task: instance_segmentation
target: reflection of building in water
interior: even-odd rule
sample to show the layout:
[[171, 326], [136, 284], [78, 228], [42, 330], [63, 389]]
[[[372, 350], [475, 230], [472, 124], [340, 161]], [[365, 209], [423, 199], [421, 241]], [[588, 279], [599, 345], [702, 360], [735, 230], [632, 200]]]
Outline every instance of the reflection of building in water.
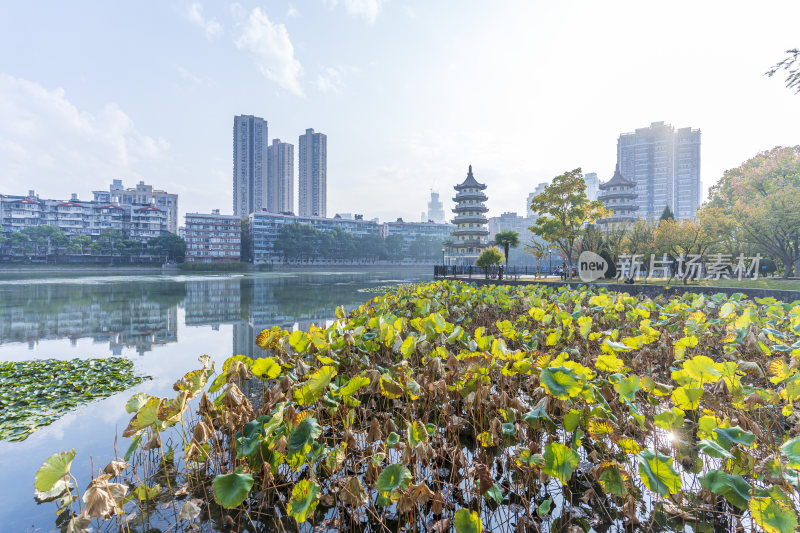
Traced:
[[218, 325], [222, 323], [231, 323], [241, 320], [241, 277], [233, 278], [215, 278], [186, 281], [186, 298], [184, 302], [185, 312], [185, 325]]
[[123, 348], [133, 348], [140, 354], [151, 350], [153, 345], [177, 342], [177, 303], [181, 298], [180, 289], [177, 299], [173, 298], [175, 287], [165, 289], [163, 284], [154, 284], [149, 288], [124, 284], [114, 285], [109, 284], [87, 285], [72, 284], [54, 285], [19, 285], [3, 286], [0, 296], [3, 300], [3, 312], [0, 316], [0, 343], [26, 342], [32, 349], [38, 341], [65, 338], [71, 339], [74, 344], [79, 338], [91, 338], [95, 342], [108, 342], [111, 352], [117, 355], [121, 354]]

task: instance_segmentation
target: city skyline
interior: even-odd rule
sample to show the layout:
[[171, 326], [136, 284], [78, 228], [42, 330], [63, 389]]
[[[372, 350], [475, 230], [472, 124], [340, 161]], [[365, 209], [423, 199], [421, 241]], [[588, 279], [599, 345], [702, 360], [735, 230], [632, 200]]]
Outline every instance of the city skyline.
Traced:
[[[359, 3], [341, 2], [212, 4], [208, 2], [145, 3], [135, 6], [92, 4], [90, 10], [55, 4], [43, 10], [24, 4], [9, 5], [0, 24], [0, 42], [7, 51], [26, 39], [24, 28], [37, 27], [41, 37], [0, 62], [0, 192], [12, 193], [34, 188], [48, 197], [91, 196], [91, 190], [116, 178], [132, 184], [142, 180], [181, 196], [179, 220], [187, 212], [228, 211], [233, 202], [230, 184], [230, 116], [247, 112], [270, 119], [271, 138], [292, 139], [310, 125], [325, 133], [337, 144], [329, 159], [328, 213], [361, 211], [368, 218], [413, 220], [424, 208], [430, 187], [444, 194], [469, 162], [493, 190], [488, 206], [493, 213], [516, 210], [537, 184], [578, 166], [608, 179], [615, 162], [615, 142], [619, 134], [656, 121], [703, 130], [702, 197], [723, 172], [765, 149], [798, 144], [799, 100], [780, 80], [762, 74], [798, 43], [792, 23], [800, 13], [797, 2], [776, 2], [756, 9], [743, 2], [678, 3], [668, 12], [660, 6], [623, 1], [612, 6], [581, 2], [552, 6], [515, 2], [499, 8], [483, 3], [402, 3], [373, 0]], [[384, 190], [400, 183], [402, 190], [387, 202]], [[395, 43], [410, 32], [419, 37], [399, 48]], [[689, 38], [673, 39], [677, 27]], [[113, 51], [125, 49], [124, 61]]]

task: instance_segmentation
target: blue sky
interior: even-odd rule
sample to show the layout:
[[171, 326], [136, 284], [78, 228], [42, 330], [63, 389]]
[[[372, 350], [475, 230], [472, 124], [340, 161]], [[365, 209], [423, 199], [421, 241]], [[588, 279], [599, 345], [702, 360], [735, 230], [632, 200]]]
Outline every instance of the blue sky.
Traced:
[[140, 179], [181, 195], [181, 211], [231, 211], [232, 123], [235, 114], [254, 114], [268, 119], [270, 137], [294, 143], [307, 127], [328, 134], [328, 212], [362, 213], [369, 218], [418, 220], [433, 186], [449, 199], [453, 184], [462, 180], [469, 163], [488, 188], [490, 215], [524, 210], [526, 196], [539, 183], [576, 166], [611, 178], [618, 134], [659, 121], [702, 129], [702, 178], [706, 189], [726, 170], [766, 148], [800, 143], [800, 97], [762, 73], [799, 44], [800, 2], [508, 2], [364, 0], [326, 0], [246, 2], [141, 1], [137, 2], [6, 2], [0, 9], [0, 193], [21, 194], [32, 188], [45, 197], [63, 197], [74, 191], [86, 199], [118, 177], [130, 186]]

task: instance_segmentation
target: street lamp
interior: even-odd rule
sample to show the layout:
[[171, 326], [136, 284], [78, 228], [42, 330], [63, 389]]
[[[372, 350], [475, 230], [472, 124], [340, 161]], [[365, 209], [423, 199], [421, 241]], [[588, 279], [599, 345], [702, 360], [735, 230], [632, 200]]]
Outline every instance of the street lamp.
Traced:
[[549, 256], [549, 266], [548, 275], [552, 275], [552, 258], [553, 248], [551, 245], [549, 248], [548, 246]]

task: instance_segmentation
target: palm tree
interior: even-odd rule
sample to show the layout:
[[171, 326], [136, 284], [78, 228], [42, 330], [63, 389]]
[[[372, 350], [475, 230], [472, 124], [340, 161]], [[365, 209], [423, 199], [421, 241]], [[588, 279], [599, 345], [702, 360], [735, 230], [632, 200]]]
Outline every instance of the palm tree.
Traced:
[[506, 267], [508, 267], [508, 263], [509, 247], [516, 247], [520, 244], [519, 237], [519, 233], [512, 230], [506, 230], [497, 233], [495, 236], [495, 244], [503, 247], [505, 259]]

